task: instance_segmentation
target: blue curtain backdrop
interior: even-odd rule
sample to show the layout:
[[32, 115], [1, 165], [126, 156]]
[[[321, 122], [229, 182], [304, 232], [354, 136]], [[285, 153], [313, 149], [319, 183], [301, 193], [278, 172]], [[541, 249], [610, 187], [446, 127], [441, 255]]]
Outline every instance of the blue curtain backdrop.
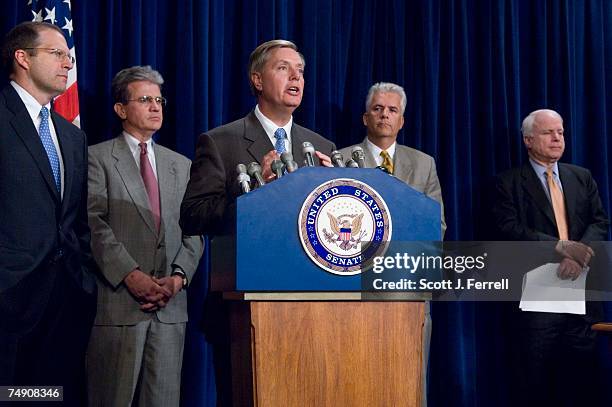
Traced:
[[[91, 145], [115, 136], [118, 126], [111, 108], [110, 80], [119, 69], [136, 64], [150, 64], [165, 76], [164, 94], [169, 100], [163, 128], [156, 137], [159, 142], [192, 158], [198, 133], [244, 116], [255, 105], [247, 84], [246, 65], [249, 53], [262, 41], [280, 37], [294, 41], [306, 58], [306, 88], [303, 102], [295, 115], [297, 122], [322, 134], [341, 147], [360, 141], [365, 135], [361, 120], [367, 88], [376, 81], [393, 81], [405, 87], [408, 97], [404, 128], [398, 140], [436, 157], [448, 222], [447, 240], [470, 240], [485, 236], [486, 184], [494, 174], [523, 162], [526, 156], [519, 132], [521, 120], [528, 112], [544, 106], [559, 111], [565, 119], [567, 146], [564, 161], [591, 168], [608, 214], [611, 206], [612, 145], [608, 140], [612, 124], [612, 2], [604, 0], [563, 1], [559, 0], [443, 0], [439, 1], [257, 0], [172, 1], [156, 0], [72, 0], [82, 123]], [[508, 339], [504, 333], [503, 306], [492, 304], [443, 304], [433, 306], [434, 327], [429, 382], [430, 406], [507, 406], [514, 387], [508, 379]], [[185, 406], [213, 406], [215, 397], [209, 349], [200, 332], [200, 320], [207, 281], [206, 262], [190, 290], [190, 323], [185, 355], [183, 401]], [[16, 23], [29, 18], [25, 0], [5, 0], [0, 18], [3, 33]], [[602, 372], [602, 382], [611, 380], [609, 354]]]

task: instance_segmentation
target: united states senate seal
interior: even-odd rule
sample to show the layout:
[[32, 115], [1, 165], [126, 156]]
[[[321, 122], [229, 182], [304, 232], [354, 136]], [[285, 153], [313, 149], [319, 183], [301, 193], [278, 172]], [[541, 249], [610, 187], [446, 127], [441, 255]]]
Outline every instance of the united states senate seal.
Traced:
[[378, 193], [368, 185], [355, 179], [340, 178], [325, 182], [314, 189], [304, 201], [298, 217], [299, 237], [304, 249], [309, 257], [321, 268], [336, 275], [355, 275], [368, 268], [369, 261], [374, 257], [384, 255], [392, 235], [392, 226], [391, 217], [386, 203]]

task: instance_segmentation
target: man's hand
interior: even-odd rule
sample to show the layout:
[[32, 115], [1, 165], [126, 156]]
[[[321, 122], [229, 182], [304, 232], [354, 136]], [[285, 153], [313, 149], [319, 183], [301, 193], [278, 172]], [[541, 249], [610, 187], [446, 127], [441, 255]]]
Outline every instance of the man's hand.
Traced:
[[165, 277], [158, 279], [153, 276], [153, 281], [163, 287], [167, 289], [172, 293], [171, 298], [175, 296], [182, 288], [183, 284], [183, 278], [178, 275], [171, 276]]
[[595, 254], [593, 250], [588, 246], [580, 242], [572, 241], [564, 241], [560, 240], [556, 245], [555, 250], [561, 255], [567, 258], [573, 259], [575, 261], [583, 267], [587, 267], [591, 259]]
[[139, 269], [135, 269], [126, 276], [123, 281], [132, 295], [141, 303], [141, 310], [150, 312], [164, 307], [173, 294], [168, 288], [160, 286], [152, 277], [146, 274]]
[[327, 167], [333, 167], [333, 165], [329, 156], [322, 153], [318, 151], [315, 151], [315, 155], [319, 158], [321, 165]]
[[583, 268], [577, 262], [572, 259], [565, 257], [560, 263], [559, 267], [557, 271], [557, 275], [560, 279], [564, 280], [569, 279], [576, 280], [582, 272]]
[[271, 150], [265, 155], [261, 161], [262, 171], [262, 177], [266, 182], [270, 182], [276, 179], [276, 175], [272, 172], [271, 165], [272, 161], [276, 159], [280, 159], [280, 156], [276, 150]]

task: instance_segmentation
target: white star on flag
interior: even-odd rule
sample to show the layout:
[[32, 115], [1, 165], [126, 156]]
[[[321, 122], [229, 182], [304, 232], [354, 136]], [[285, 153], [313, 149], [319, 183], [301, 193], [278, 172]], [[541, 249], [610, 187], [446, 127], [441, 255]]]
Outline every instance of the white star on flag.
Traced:
[[61, 28], [68, 31], [70, 36], [72, 36], [73, 27], [72, 24], [72, 20], [68, 20], [68, 18], [64, 17], [66, 24]]
[[[47, 22], [54, 24], [63, 30], [67, 45], [70, 54], [76, 58], [74, 42], [74, 34], [73, 20], [71, 16], [71, 0], [40, 0], [34, 1], [27, 1], [28, 7], [32, 12], [32, 21]], [[79, 101], [78, 97], [77, 74], [77, 65], [76, 61], [68, 73], [68, 78], [66, 91], [54, 99], [53, 106], [53, 110], [76, 125], [80, 127]], [[22, 4], [27, 2], [24, 0]]]

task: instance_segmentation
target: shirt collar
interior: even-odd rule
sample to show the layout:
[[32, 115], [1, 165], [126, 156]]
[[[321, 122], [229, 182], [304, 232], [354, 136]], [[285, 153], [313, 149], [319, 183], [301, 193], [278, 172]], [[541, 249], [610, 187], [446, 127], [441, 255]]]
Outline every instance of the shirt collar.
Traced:
[[[129, 147], [131, 151], [136, 151], [140, 152], [140, 148], [139, 145], [141, 141], [124, 130], [122, 134]], [[147, 145], [147, 152], [150, 152], [152, 147], [153, 141], [152, 143], [152, 138], [151, 138], [145, 142]]]
[[255, 106], [254, 112], [266, 133], [271, 140], [274, 140], [274, 134], [278, 128], [282, 128], [286, 131], [287, 139], [290, 145], [291, 137], [291, 130], [293, 121], [293, 117], [291, 116], [289, 121], [283, 126], [278, 126], [261, 112], [258, 105]]
[[[28, 92], [15, 81], [11, 81], [10, 83], [16, 91], [23, 102], [28, 112], [34, 123], [37, 123], [39, 120], [40, 112], [43, 106]], [[45, 105], [50, 112], [51, 104], [50, 102]]]
[[[381, 157], [380, 156], [380, 154], [383, 150], [379, 147], [370, 141], [370, 139], [366, 137], [366, 142], [368, 147], [372, 152], [375, 158]], [[393, 161], [397, 143], [395, 142], [387, 149], [386, 150], [390, 156], [390, 157]]]
[[[541, 164], [537, 162], [531, 158], [529, 158], [529, 161], [532, 167], [536, 173], [539, 177], [545, 177], [546, 175], [546, 171], [548, 167]], [[558, 178], [559, 177], [558, 168], [558, 163], [556, 162], [552, 164], [553, 176], [557, 177]]]

